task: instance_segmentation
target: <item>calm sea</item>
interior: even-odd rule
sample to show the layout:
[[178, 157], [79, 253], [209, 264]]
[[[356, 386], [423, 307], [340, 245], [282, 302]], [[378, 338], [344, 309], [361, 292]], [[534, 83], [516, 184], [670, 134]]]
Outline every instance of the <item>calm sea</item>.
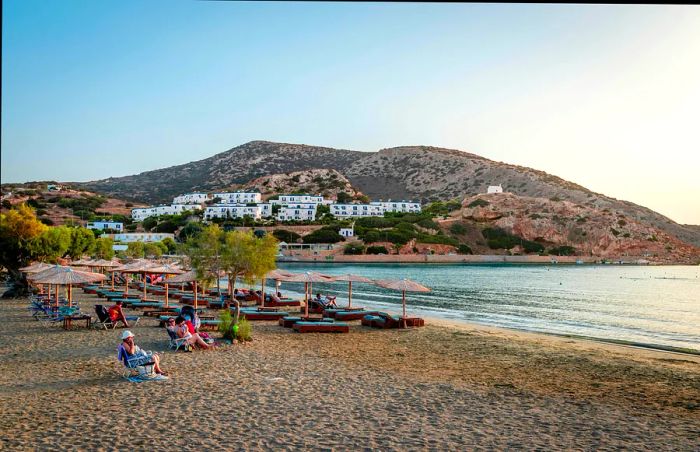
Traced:
[[[347, 264], [312, 264], [282, 263], [279, 267], [296, 272], [313, 270], [329, 274], [353, 273], [375, 279], [411, 279], [430, 287], [433, 292], [408, 294], [408, 308], [411, 313], [530, 331], [578, 335], [700, 350], [700, 266], [658, 266], [512, 265]], [[370, 285], [354, 283], [353, 288], [353, 304], [399, 312], [401, 308], [401, 294]], [[337, 295], [341, 305], [347, 300], [347, 283], [314, 284], [313, 291]], [[303, 293], [303, 285], [282, 282], [282, 292]]]

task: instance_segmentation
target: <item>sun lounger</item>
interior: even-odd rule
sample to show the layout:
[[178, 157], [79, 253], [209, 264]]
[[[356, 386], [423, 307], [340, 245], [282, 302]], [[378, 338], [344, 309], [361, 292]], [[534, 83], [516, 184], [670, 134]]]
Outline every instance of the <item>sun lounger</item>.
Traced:
[[318, 322], [333, 323], [335, 320], [328, 318], [319, 318], [313, 319], [298, 317], [294, 317], [288, 316], [279, 319], [278, 324], [286, 328], [291, 328], [295, 323], [304, 321], [305, 322]]
[[267, 320], [276, 321], [281, 318], [289, 316], [289, 312], [277, 311], [262, 311], [255, 309], [241, 309], [240, 314], [241, 316], [245, 316], [247, 320]]
[[315, 332], [320, 333], [349, 333], [349, 326], [347, 323], [337, 322], [309, 322], [305, 321], [303, 322], [297, 322], [292, 326], [293, 330], [302, 333], [311, 333]]
[[362, 325], [376, 328], [387, 329], [391, 329], [409, 327], [420, 327], [424, 326], [424, 319], [415, 317], [409, 317], [403, 318], [399, 316], [393, 316], [383, 312], [379, 312], [374, 315], [368, 315], [362, 318]]
[[370, 315], [376, 313], [376, 311], [372, 311], [370, 312], [362, 310], [355, 310], [351, 311], [335, 311], [333, 317], [335, 319], [339, 321], [343, 321], [362, 320], [365, 316]]

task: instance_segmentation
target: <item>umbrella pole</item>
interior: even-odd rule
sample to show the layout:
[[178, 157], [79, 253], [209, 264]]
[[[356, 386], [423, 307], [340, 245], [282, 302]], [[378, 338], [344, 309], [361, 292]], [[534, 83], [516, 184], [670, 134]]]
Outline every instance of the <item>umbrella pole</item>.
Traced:
[[127, 297], [128, 299], [129, 287], [129, 277], [128, 272], [125, 277], [125, 283], [126, 287], [125, 294]]
[[169, 304], [168, 291], [168, 286], [169, 286], [167, 282], [165, 284], [165, 307], [167, 308]]
[[308, 282], [305, 282], [305, 317], [309, 318], [308, 317], [309, 315], [309, 311], [308, 307], [309, 305], [308, 288]]
[[115, 278], [114, 271], [112, 271], [111, 274], [111, 290], [114, 291], [114, 286]]
[[403, 316], [403, 327], [405, 328], [407, 327], [406, 318], [406, 292], [404, 289], [402, 292]]
[[70, 283], [68, 286], [68, 295], [69, 307], [72, 307], [72, 286]]
[[195, 312], [198, 306], [198, 296], [197, 283], [198, 282], [194, 281], [194, 304]]
[[58, 285], [56, 285], [55, 290], [55, 305], [58, 309], [59, 303], [59, 290]]
[[348, 281], [349, 285], [348, 304], [348, 308], [350, 308], [352, 305], [352, 281]]
[[147, 283], [147, 279], [145, 271], [143, 274], [143, 283], [144, 287], [143, 292], [143, 300], [145, 301], [147, 297], [146, 293]]

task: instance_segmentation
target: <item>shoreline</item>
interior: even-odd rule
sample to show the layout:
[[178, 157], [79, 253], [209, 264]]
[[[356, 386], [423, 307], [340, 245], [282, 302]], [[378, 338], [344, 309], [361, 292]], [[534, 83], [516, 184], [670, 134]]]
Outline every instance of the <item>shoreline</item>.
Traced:
[[601, 258], [595, 258], [575, 256], [516, 256], [494, 255], [359, 255], [327, 255], [309, 256], [295, 255], [276, 258], [276, 263], [289, 263], [310, 264], [314, 263], [337, 264], [356, 264], [360, 265], [383, 264], [442, 264], [465, 265], [544, 265], [619, 266], [639, 266], [643, 267], [652, 266], [698, 266], [698, 263], [678, 262], [651, 262], [641, 263], [619, 258], [615, 260], [605, 258], [605, 262], [601, 262]]

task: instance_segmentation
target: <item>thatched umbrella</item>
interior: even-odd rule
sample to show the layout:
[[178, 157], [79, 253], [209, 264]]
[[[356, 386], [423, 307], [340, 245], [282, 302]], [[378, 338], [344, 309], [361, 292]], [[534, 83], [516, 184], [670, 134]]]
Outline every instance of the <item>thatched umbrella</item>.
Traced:
[[[106, 278], [103, 274], [90, 272], [81, 271], [70, 267], [64, 267], [58, 266], [32, 276], [32, 280], [37, 283], [62, 285], [66, 285], [68, 289], [68, 296], [69, 306], [72, 306], [72, 285], [77, 284], [81, 284], [100, 281]], [[58, 291], [56, 291], [56, 305], [58, 305]]]
[[265, 283], [266, 279], [271, 279], [275, 280], [275, 287], [277, 292], [279, 281], [283, 280], [290, 277], [295, 276], [294, 273], [278, 269], [276, 269], [271, 271], [264, 275], [262, 279], [261, 289], [262, 293], [262, 307], [264, 307], [265, 301]]
[[380, 280], [376, 281], [377, 285], [384, 288], [401, 291], [402, 293], [403, 317], [404, 327], [406, 327], [406, 292], [430, 292], [429, 288], [408, 279], [403, 279], [399, 280]]
[[194, 294], [194, 307], [196, 311], [198, 304], [197, 285], [197, 281], [198, 277], [195, 270], [191, 270], [189, 271], [175, 276], [168, 281], [171, 283], [180, 283], [193, 282]]
[[309, 315], [308, 309], [309, 301], [309, 289], [312, 283], [317, 282], [321, 283], [326, 282], [333, 282], [334, 280], [332, 276], [323, 274], [316, 272], [307, 272], [295, 275], [281, 278], [282, 281], [295, 282], [305, 282], [305, 316], [308, 317]]
[[[55, 264], [53, 265], [41, 262], [39, 262], [20, 268], [19, 270], [29, 275], [30, 274], [39, 273], [48, 269], [52, 268], [56, 266]], [[48, 285], [48, 291], [49, 299], [51, 294], [50, 289], [51, 285]], [[43, 285], [39, 285], [40, 293], [43, 293]]]
[[112, 268], [111, 274], [112, 286], [112, 290], [114, 290], [114, 268], [122, 266], [118, 263], [110, 260], [100, 259], [96, 259], [98, 260], [93, 261], [93, 265], [99, 268], [103, 271], [107, 268]]
[[165, 274], [165, 306], [168, 307], [169, 303], [169, 298], [168, 293], [169, 287], [169, 281], [167, 277], [169, 275], [177, 275], [185, 273], [185, 271], [174, 265], [166, 264], [161, 265], [153, 267], [149, 270], [154, 274]]
[[[146, 274], [151, 273], [150, 269], [158, 265], [154, 262], [146, 259], [140, 259], [122, 267], [118, 268], [114, 270], [124, 273], [142, 274], [144, 287], [143, 290], [143, 299], [146, 299], [146, 291], [147, 287], [146, 278]], [[127, 280], [126, 289], [126, 294], [128, 294], [128, 282]]]
[[335, 281], [348, 281], [348, 308], [352, 307], [352, 282], [367, 283], [374, 283], [374, 280], [359, 275], [349, 274], [346, 274], [338, 276], [334, 276]]

